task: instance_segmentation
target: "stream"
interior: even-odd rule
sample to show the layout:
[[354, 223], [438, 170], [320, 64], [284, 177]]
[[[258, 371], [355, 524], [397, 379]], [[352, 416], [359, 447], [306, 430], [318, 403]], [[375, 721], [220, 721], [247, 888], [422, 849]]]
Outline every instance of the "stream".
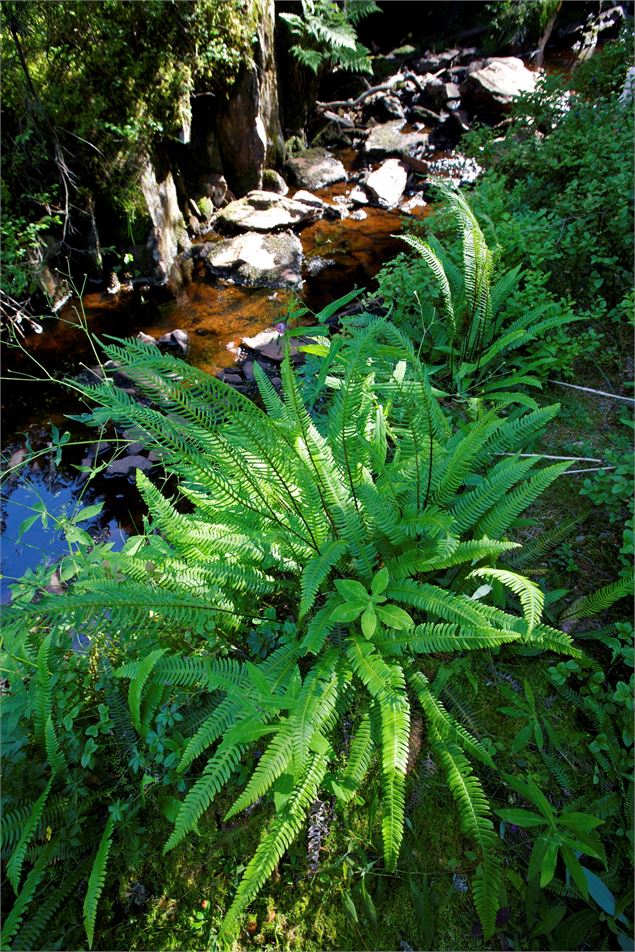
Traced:
[[[284, 320], [290, 304], [299, 299], [314, 312], [355, 287], [371, 288], [373, 279], [384, 263], [405, 248], [396, 236], [401, 230], [402, 212], [366, 205], [362, 220], [349, 216], [336, 221], [321, 219], [299, 232], [305, 261], [304, 283], [299, 292], [225, 285], [208, 277], [203, 262], [195, 262], [192, 280], [173, 298], [156, 287], [143, 294], [122, 291], [116, 295], [89, 290], [66, 306], [58, 317], [43, 320], [44, 333], [30, 335], [25, 343], [31, 357], [57, 377], [74, 376], [84, 368], [97, 363], [78, 319], [82, 308], [90, 331], [98, 337], [130, 337], [142, 332], [157, 338], [178, 327], [189, 336], [188, 361], [212, 374], [233, 364], [242, 339]], [[0, 600], [4, 604], [11, 600], [10, 586], [44, 559], [50, 565], [69, 552], [64, 532], [54, 520], [68, 518], [80, 507], [103, 502], [102, 511], [80, 525], [96, 540], [120, 547], [130, 534], [142, 529], [141, 505], [134, 484], [134, 470], [117, 474], [102, 473], [89, 482], [79, 467], [92, 465], [96, 433], [68, 420], [65, 415], [82, 409], [73, 394], [57, 383], [17, 380], [4, 383], [2, 394], [4, 481], [1, 509]], [[42, 375], [23, 352], [4, 353], [5, 376]], [[51, 426], [71, 435], [56, 465], [54, 449], [25, 464], [28, 450], [46, 450], [51, 444]], [[329, 203], [351, 191], [351, 182], [342, 182], [314, 191]], [[41, 509], [48, 511], [50, 517], [31, 519]], [[53, 574], [49, 583], [54, 590], [59, 587], [59, 579]], [[420, 217], [429, 209], [421, 205], [416, 211]]]

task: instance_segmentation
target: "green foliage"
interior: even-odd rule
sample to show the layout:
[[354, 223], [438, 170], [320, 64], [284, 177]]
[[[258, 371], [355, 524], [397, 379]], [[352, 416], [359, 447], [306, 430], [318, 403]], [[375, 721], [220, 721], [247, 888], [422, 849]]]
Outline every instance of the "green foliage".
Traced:
[[86, 234], [95, 200], [116, 212], [122, 242], [130, 240], [130, 232], [146, 237], [138, 226], [147, 220], [139, 185], [144, 159], [160, 136], [177, 138], [193, 92], [223, 93], [235, 79], [241, 64], [250, 59], [254, 27], [253, 12], [245, 17], [240, 0], [184, 0], [135, 3], [107, 0], [96, 4], [79, 2], [55, 3], [34, 1], [2, 3], [0, 39], [4, 73], [3, 226], [3, 288], [14, 296], [31, 290], [32, 272], [29, 262], [46, 231], [65, 242], [70, 228]]
[[[150, 512], [146, 535], [131, 539], [120, 554], [103, 547], [89, 557], [65, 595], [17, 600], [8, 613], [8, 644], [22, 732], [42, 749], [42, 725], [51, 724], [70, 771], [55, 774], [56, 791], [86, 770], [111, 769], [117, 757], [118, 792], [133, 789], [135, 772], [141, 775], [141, 793], [159, 783], [184, 791], [165, 850], [175, 849], [198, 825], [211, 804], [223, 797], [228, 818], [263, 797], [275, 808], [226, 914], [221, 934], [232, 936], [239, 920], [304, 825], [308, 810], [322, 789], [344, 804], [356, 796], [374, 756], [380, 763], [383, 855], [387, 871], [396, 868], [405, 826], [407, 769], [414, 696], [426, 720], [429, 741], [447, 773], [448, 790], [457, 802], [461, 827], [478, 852], [472, 895], [486, 935], [493, 933], [500, 894], [500, 868], [488, 801], [467, 757], [493, 762], [473, 733], [445, 710], [428, 675], [435, 654], [496, 651], [506, 644], [579, 656], [569, 637], [541, 621], [542, 596], [531, 582], [507, 570], [497, 577], [496, 561], [514, 545], [503, 538], [522, 510], [564, 467], [550, 467], [530, 477], [516, 453], [554, 415], [554, 408], [501, 419], [490, 413], [474, 423], [452, 423], [444, 416], [408, 340], [387, 323], [375, 323], [343, 346], [331, 368], [332, 400], [318, 426], [304, 407], [288, 356], [282, 365], [283, 391], [281, 398], [261, 383], [266, 412], [214, 378], [138, 342], [108, 345], [106, 352], [146, 395], [139, 402], [108, 382], [85, 390], [119, 424], [135, 430], [177, 476], [190, 509], [186, 514], [139, 472], [138, 484]], [[248, 637], [260, 604], [295, 614], [293, 627], [264, 658], [249, 658]], [[86, 931], [91, 942], [113, 826], [109, 819], [94, 857], [85, 903]], [[501, 579], [518, 595], [523, 614], [488, 603], [487, 595]], [[360, 724], [348, 757], [337, 753], [337, 725], [350, 713]], [[99, 719], [79, 714], [98, 691], [103, 699]], [[75, 680], [54, 681], [59, 656], [66, 657]], [[69, 631], [86, 640], [86, 652], [64, 651]], [[209, 711], [185, 733], [182, 710]], [[37, 657], [35, 684], [18, 658]], [[128, 712], [117, 703], [120, 682], [128, 683]], [[253, 746], [265, 746], [256, 768], [246, 769]], [[511, 485], [521, 492], [512, 506], [500, 506]], [[42, 754], [54, 755], [58, 748], [51, 734]], [[95, 665], [102, 671], [87, 692]], [[63, 829], [54, 844], [63, 849]], [[125, 826], [134, 801], [123, 812]], [[483, 588], [479, 574], [493, 582]]]
[[379, 277], [379, 295], [391, 303], [391, 318], [415, 339], [421, 340], [419, 349], [435, 366], [432, 372], [438, 374], [440, 384], [464, 399], [483, 396], [502, 406], [517, 402], [536, 408], [535, 400], [516, 388], [527, 386], [539, 387], [553, 361], [534, 344], [550, 332], [559, 331], [577, 318], [569, 308], [560, 308], [550, 299], [528, 307], [516, 308], [514, 297], [524, 276], [519, 265], [493, 279], [494, 258], [472, 209], [464, 197], [444, 184], [436, 183], [457, 226], [458, 246], [445, 251], [437, 240], [423, 241], [418, 235], [404, 235], [405, 239], [421, 256], [433, 280], [417, 264], [401, 259], [385, 267]]
[[290, 50], [300, 64], [316, 74], [330, 66], [344, 70], [371, 73], [372, 67], [368, 49], [357, 40], [355, 26], [362, 18], [381, 10], [373, 0], [350, 0], [342, 6], [332, 0], [301, 0], [302, 14], [280, 13], [280, 19], [284, 20], [291, 34], [297, 41]]
[[487, 4], [488, 22], [488, 31], [487, 42], [490, 48], [498, 50], [502, 44], [514, 46], [521, 43], [537, 43], [551, 18], [555, 15], [561, 4], [561, 0], [497, 0], [497, 2]]

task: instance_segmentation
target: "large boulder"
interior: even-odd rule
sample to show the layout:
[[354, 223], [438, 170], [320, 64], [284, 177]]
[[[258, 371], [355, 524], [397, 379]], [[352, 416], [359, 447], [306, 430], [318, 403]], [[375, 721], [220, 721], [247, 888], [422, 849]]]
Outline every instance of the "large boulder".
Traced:
[[489, 58], [485, 64], [474, 70], [469, 72], [461, 87], [461, 91], [466, 101], [476, 107], [495, 112], [507, 111], [510, 107], [512, 100], [524, 92], [533, 92], [539, 74], [526, 68], [522, 61], [516, 57]]
[[286, 167], [291, 178], [298, 187], [312, 191], [333, 183], [347, 179], [346, 171], [342, 163], [330, 154], [326, 149], [312, 148], [303, 151], [296, 156], [287, 160]]
[[424, 132], [403, 133], [400, 131], [404, 124], [404, 120], [396, 120], [373, 127], [365, 142], [364, 151], [366, 158], [386, 158], [392, 156], [417, 156], [425, 150], [428, 140], [428, 134]]
[[298, 224], [305, 224], [317, 220], [320, 216], [320, 210], [313, 205], [292, 199], [275, 192], [256, 190], [250, 192], [243, 198], [232, 202], [219, 212], [216, 221], [217, 225], [232, 231], [255, 231], [266, 232], [289, 228]]
[[276, 288], [297, 288], [302, 285], [301, 272], [303, 258], [301, 242], [291, 231], [272, 234], [262, 234], [255, 232], [248, 232], [213, 244], [205, 250], [204, 255], [207, 268], [213, 276], [225, 278], [235, 284], [253, 287]]
[[391, 208], [397, 205], [405, 189], [407, 181], [407, 169], [404, 163], [396, 159], [390, 159], [383, 162], [379, 168], [370, 174], [366, 182], [366, 189], [379, 205], [385, 208]]

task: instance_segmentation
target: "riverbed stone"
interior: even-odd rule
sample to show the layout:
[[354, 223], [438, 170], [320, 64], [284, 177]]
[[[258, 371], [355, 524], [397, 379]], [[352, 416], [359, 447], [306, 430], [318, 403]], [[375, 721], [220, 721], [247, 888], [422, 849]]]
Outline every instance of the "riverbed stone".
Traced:
[[507, 111], [511, 106], [512, 100], [524, 92], [534, 92], [539, 73], [528, 70], [520, 58], [514, 57], [494, 57], [486, 60], [484, 65], [474, 70], [470, 70], [461, 87], [461, 92], [466, 100], [475, 106], [496, 111]]
[[217, 214], [217, 224], [222, 228], [230, 230], [269, 232], [315, 221], [320, 217], [320, 211], [313, 204], [309, 205], [274, 192], [261, 190], [255, 190], [250, 192], [243, 198], [229, 204]]
[[378, 169], [370, 174], [366, 182], [366, 188], [380, 206], [386, 208], [391, 208], [397, 205], [405, 189], [407, 182], [407, 168], [405, 164], [397, 159], [388, 159], [382, 163]]
[[189, 349], [189, 336], [186, 331], [177, 328], [159, 337], [158, 343], [159, 346], [166, 350], [186, 355]]
[[362, 114], [365, 120], [372, 118], [380, 122], [397, 119], [405, 119], [404, 110], [399, 98], [395, 95], [378, 92], [367, 97], [363, 103]]
[[213, 276], [220, 277], [242, 286], [271, 288], [300, 287], [302, 283], [301, 272], [303, 258], [301, 242], [290, 230], [273, 234], [263, 234], [256, 232], [247, 232], [211, 245], [204, 255], [207, 268]]
[[303, 151], [294, 157], [287, 160], [286, 167], [292, 180], [300, 187], [310, 190], [318, 189], [330, 184], [347, 179], [347, 174], [343, 164], [325, 149], [317, 148], [310, 148]]
[[274, 169], [265, 169], [263, 172], [263, 189], [267, 191], [276, 193], [284, 196], [288, 194], [289, 188], [283, 177]]
[[416, 155], [424, 151], [428, 141], [428, 133], [422, 132], [401, 133], [401, 129], [404, 124], [404, 120], [396, 120], [373, 127], [365, 141], [364, 152], [367, 158], [387, 158], [391, 156]]

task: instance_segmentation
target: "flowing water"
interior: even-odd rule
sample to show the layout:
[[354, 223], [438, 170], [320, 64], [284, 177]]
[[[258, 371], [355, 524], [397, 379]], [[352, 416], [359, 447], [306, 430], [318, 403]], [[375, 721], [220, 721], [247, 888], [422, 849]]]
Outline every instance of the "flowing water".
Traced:
[[[44, 321], [44, 333], [30, 335], [26, 343], [29, 355], [15, 351], [5, 352], [3, 377], [16, 377], [2, 388], [3, 452], [9, 475], [3, 488], [1, 552], [1, 601], [10, 600], [9, 584], [45, 559], [51, 564], [69, 551], [63, 534], [50, 519], [46, 527], [39, 518], [20, 536], [20, 528], [42, 502], [54, 519], [71, 515], [77, 506], [102, 501], [103, 511], [81, 526], [95, 538], [119, 546], [128, 534], [141, 527], [141, 504], [133, 484], [133, 475], [102, 476], [88, 484], [79, 468], [93, 462], [85, 447], [70, 445], [76, 442], [94, 443], [94, 433], [69, 422], [65, 414], [81, 411], [74, 396], [60, 384], [18, 378], [44, 376], [32, 358], [56, 377], [74, 376], [97, 362], [80, 322], [80, 302], [75, 300], [57, 317]], [[314, 312], [356, 286], [369, 288], [382, 265], [405, 247], [395, 235], [401, 230], [401, 213], [367, 206], [365, 219], [320, 220], [300, 232], [307, 267], [304, 287], [298, 292], [240, 288], [208, 280], [203, 262], [196, 263], [192, 279], [174, 299], [155, 289], [144, 294], [121, 292], [115, 296], [99, 292], [84, 293], [81, 304], [89, 328], [98, 338], [136, 336], [139, 331], [158, 337], [177, 327], [189, 333], [189, 361], [212, 374], [234, 362], [240, 340], [285, 319], [289, 307], [298, 296]], [[59, 466], [54, 464], [52, 451], [41, 456], [32, 464], [22, 465], [28, 447], [44, 450], [51, 444], [51, 424], [72, 434]], [[340, 183], [317, 192], [328, 203], [351, 190], [351, 183]]]

